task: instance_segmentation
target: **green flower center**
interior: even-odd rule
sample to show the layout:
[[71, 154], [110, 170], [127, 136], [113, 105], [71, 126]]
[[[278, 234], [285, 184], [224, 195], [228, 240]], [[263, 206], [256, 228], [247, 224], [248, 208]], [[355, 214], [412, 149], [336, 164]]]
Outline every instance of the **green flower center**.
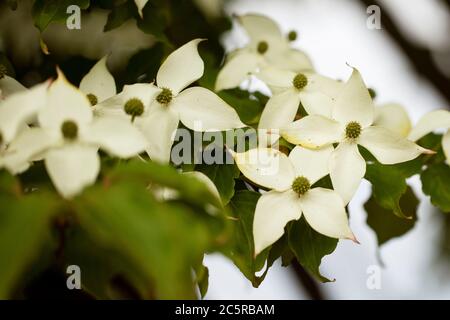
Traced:
[[265, 54], [263, 53], [267, 52], [268, 48], [268, 43], [265, 41], [260, 41], [257, 45], [257, 51], [261, 54]]
[[77, 138], [78, 134], [78, 128], [75, 122], [74, 122], [70, 120], [65, 120], [67, 121], [64, 121], [61, 127], [61, 130], [63, 137], [69, 140], [73, 140]]
[[289, 32], [288, 35], [288, 40], [291, 41], [295, 41], [297, 38], [297, 32], [293, 30]]
[[303, 74], [297, 74], [294, 78], [292, 83], [295, 88], [299, 90], [303, 89], [308, 83], [308, 81], [307, 77]]
[[172, 101], [173, 95], [171, 90], [167, 88], [163, 88], [161, 92], [157, 95], [156, 100], [161, 104], [166, 105], [170, 103]]
[[355, 139], [359, 137], [362, 129], [360, 124], [357, 122], [353, 121], [348, 123], [345, 129], [345, 134], [348, 139]]
[[90, 93], [86, 95], [88, 96], [87, 97], [91, 105], [92, 106], [96, 105], [98, 103], [98, 99], [96, 95]]
[[143, 114], [144, 110], [144, 105], [140, 99], [136, 98], [132, 98], [127, 101], [124, 106], [124, 110], [126, 114], [130, 115], [132, 117], [132, 121], [134, 121], [135, 117], [141, 116]]
[[1, 64], [0, 65], [0, 79], [3, 79], [6, 74], [7, 76], [8, 71], [5, 65]]
[[374, 99], [376, 96], [377, 95], [375, 90], [373, 88], [369, 88], [368, 91], [372, 99]]
[[304, 195], [311, 187], [311, 185], [309, 181], [306, 177], [301, 176], [296, 178], [295, 179], [292, 184], [292, 190], [300, 196]]

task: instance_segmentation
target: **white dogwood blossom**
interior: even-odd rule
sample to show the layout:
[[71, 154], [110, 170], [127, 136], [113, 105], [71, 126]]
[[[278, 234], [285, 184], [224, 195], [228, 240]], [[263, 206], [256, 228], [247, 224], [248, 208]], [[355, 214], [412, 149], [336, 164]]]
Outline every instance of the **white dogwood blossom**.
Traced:
[[7, 73], [8, 71], [6, 67], [2, 64], [0, 64], [0, 100], [2, 100], [6, 98], [10, 95], [14, 93], [26, 90], [26, 87], [25, 87], [16, 80], [8, 75]]
[[[258, 129], [266, 129], [272, 131], [267, 140], [269, 145], [273, 144], [280, 136], [274, 133], [274, 129], [278, 130], [283, 127], [294, 121], [300, 103], [308, 114], [317, 114], [329, 117], [331, 116], [331, 111], [334, 100], [341, 91], [343, 86], [342, 82], [310, 72], [297, 73], [272, 67], [268, 67], [255, 75], [267, 84], [273, 93], [273, 95], [268, 101], [263, 111], [259, 122]], [[263, 135], [267, 133], [263, 130], [260, 130], [260, 142], [264, 139]]]
[[135, 3], [138, 10], [138, 12], [141, 18], [143, 17], [143, 10], [148, 1], [149, 0], [134, 0]]
[[116, 95], [116, 86], [114, 78], [108, 70], [106, 65], [107, 57], [105, 56], [94, 65], [91, 69], [82, 79], [80, 83], [79, 88], [82, 92], [86, 94], [92, 106], [94, 106], [98, 103], [100, 103], [113, 96]]
[[447, 129], [446, 133], [443, 135], [442, 142], [442, 147], [446, 158], [447, 164], [450, 164], [450, 112], [446, 110], [436, 110], [426, 114], [420, 119], [416, 125], [411, 131], [408, 137], [411, 141], [416, 141], [427, 134], [434, 131], [438, 129]]
[[264, 16], [255, 14], [242, 15], [236, 18], [248, 35], [250, 41], [245, 47], [234, 51], [229, 54], [225, 64], [218, 74], [215, 87], [216, 91], [238, 87], [249, 75], [253, 74], [266, 67], [275, 67], [284, 70], [290, 70], [296, 72], [312, 71], [313, 67], [309, 59], [302, 51], [292, 48], [289, 40], [292, 40], [294, 33], [290, 33], [289, 38], [283, 35], [276, 22]]
[[271, 148], [256, 148], [243, 153], [232, 153], [236, 163], [243, 175], [256, 184], [272, 190], [262, 194], [257, 203], [253, 224], [253, 232], [256, 255], [279, 239], [284, 234], [284, 228], [289, 221], [300, 219], [302, 213], [310, 226], [316, 231], [329, 237], [350, 239], [356, 241], [355, 237], [350, 229], [344, 203], [338, 193], [333, 190], [320, 187], [312, 187], [318, 180], [328, 174], [328, 160], [333, 150], [333, 146], [328, 146], [316, 151], [297, 146], [287, 156], [279, 151]]
[[374, 110], [374, 120], [373, 125], [383, 127], [388, 129], [400, 136], [406, 138], [411, 130], [411, 121], [404, 107], [399, 104], [393, 103], [389, 103], [377, 106], [376, 106]]
[[[120, 119], [107, 117], [94, 119], [92, 109], [88, 99], [84, 94], [66, 80], [63, 74], [58, 69], [58, 78], [50, 85], [46, 96], [41, 97], [41, 102], [45, 102], [43, 107], [38, 110], [38, 119], [39, 127], [34, 127], [24, 131], [21, 135], [22, 143], [16, 145], [17, 150], [10, 150], [19, 154], [26, 154], [29, 158], [38, 156], [44, 160], [46, 168], [51, 179], [59, 193], [66, 198], [70, 198], [81, 192], [83, 188], [94, 183], [100, 170], [100, 159], [98, 153], [99, 148], [113, 155], [123, 158], [129, 158], [145, 150], [145, 140], [141, 133], [129, 123]], [[21, 148], [28, 148], [31, 145], [34, 152], [21, 152]]]
[[343, 88], [341, 94], [335, 99], [331, 118], [320, 115], [310, 115], [288, 125], [281, 130], [281, 135], [289, 142], [309, 148], [318, 148], [335, 143], [340, 143], [332, 154], [329, 164], [330, 175], [334, 188], [342, 197], [346, 204], [350, 201], [365, 174], [367, 164], [358, 149], [358, 145], [364, 146], [381, 164], [393, 164], [411, 160], [423, 153], [432, 152], [417, 145], [411, 141], [396, 134], [390, 130], [383, 127], [373, 125], [375, 109], [372, 100], [359, 72], [354, 68], [352, 75]]
[[204, 64], [198, 52], [197, 46], [202, 40], [196, 39], [189, 42], [171, 53], [163, 63], [158, 71], [156, 79], [156, 86], [151, 84], [137, 84], [126, 87], [122, 93], [97, 105], [95, 109], [98, 114], [113, 114], [131, 117], [135, 125], [143, 132], [147, 140], [147, 151], [151, 159], [160, 162], [169, 162], [170, 154], [174, 134], [180, 121], [188, 128], [197, 131], [223, 131], [235, 128], [245, 127], [235, 110], [210, 90], [200, 87], [185, 88], [200, 78], [204, 71]]

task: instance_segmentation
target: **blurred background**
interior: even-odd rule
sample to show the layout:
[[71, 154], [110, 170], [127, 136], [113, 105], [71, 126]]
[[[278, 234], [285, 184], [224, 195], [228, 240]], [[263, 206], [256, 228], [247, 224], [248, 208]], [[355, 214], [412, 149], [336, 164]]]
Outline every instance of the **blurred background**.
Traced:
[[[450, 91], [449, 81], [450, 69], [450, 2], [434, 0], [343, 0], [339, 1], [327, 0], [234, 0], [226, 3], [226, 13], [231, 14], [260, 13], [270, 17], [279, 23], [283, 31], [297, 30], [298, 37], [294, 44], [309, 54], [318, 72], [334, 78], [347, 79], [352, 71], [346, 64], [359, 68], [367, 84], [377, 92], [376, 102], [380, 104], [392, 102], [400, 103], [407, 109], [413, 124], [425, 113], [435, 109], [449, 107]], [[248, 281], [241, 276], [232, 263], [217, 255], [209, 256], [205, 262], [210, 268], [210, 287], [206, 299], [303, 299], [318, 295], [325, 298], [338, 299], [450, 299], [450, 263], [446, 250], [450, 245], [445, 225], [450, 218], [435, 210], [421, 193], [419, 180], [413, 177], [411, 183], [421, 202], [418, 211], [418, 221], [412, 231], [401, 237], [387, 242], [378, 250], [376, 236], [366, 223], [366, 214], [362, 206], [369, 196], [370, 187], [366, 180], [361, 186], [350, 205], [351, 226], [362, 245], [341, 241], [333, 254], [323, 259], [321, 269], [324, 275], [337, 281], [330, 283], [309, 285], [307, 290], [293, 269], [282, 268], [279, 263], [270, 269], [266, 279], [258, 289], [254, 289]], [[227, 50], [244, 46], [246, 38], [242, 31], [236, 26], [222, 38]], [[370, 15], [366, 10], [372, 3], [380, 6], [382, 29], [368, 29], [366, 22]], [[381, 289], [369, 290], [366, 283], [372, 271], [371, 266], [380, 266]]]
[[[251, 13], [265, 14], [278, 22], [285, 33], [296, 29], [299, 38], [292, 45], [305, 51], [311, 58], [317, 71], [325, 76], [346, 80], [352, 71], [347, 64], [359, 68], [367, 85], [376, 90], [376, 104], [395, 102], [405, 106], [414, 124], [423, 114], [438, 108], [448, 108], [450, 104], [449, 76], [450, 72], [450, 1], [446, 0], [239, 0], [194, 0], [197, 7], [210, 19], [222, 15], [222, 8], [227, 15]], [[341, 241], [333, 254], [322, 260], [322, 273], [336, 282], [319, 284], [293, 267], [283, 268], [278, 261], [270, 270], [265, 280], [259, 288], [253, 288], [251, 284], [230, 261], [220, 255], [208, 255], [205, 261], [210, 273], [209, 290], [205, 299], [308, 299], [313, 298], [346, 299], [450, 299], [450, 217], [435, 211], [421, 191], [419, 179], [413, 177], [410, 184], [421, 201], [418, 210], [418, 221], [413, 229], [404, 236], [391, 240], [378, 249], [375, 233], [366, 224], [366, 214], [363, 207], [369, 196], [370, 186], [364, 181], [350, 205], [351, 226], [361, 244]], [[139, 51], [155, 46], [155, 38], [138, 30], [135, 20], [129, 20], [113, 30], [104, 33], [102, 29], [107, 19], [107, 12], [99, 9], [83, 17], [83, 28], [68, 35], [64, 25], [52, 25], [41, 35], [54, 57], [69, 55], [80, 56], [90, 60], [91, 64], [77, 63], [73, 74], [84, 74], [96, 59], [110, 53], [108, 64], [115, 76], [131, 69], [123, 63]], [[29, 17], [31, 1], [19, 0], [19, 10], [12, 12], [6, 8], [6, 1], [0, 0], [0, 51], [7, 51], [17, 69], [17, 78], [27, 86], [43, 80], [47, 71], [55, 69], [43, 63], [39, 39], [40, 35]], [[233, 28], [219, 39], [228, 51], [241, 47], [248, 41], [242, 30], [233, 22]], [[368, 29], [367, 22], [373, 12], [366, 12], [369, 5], [377, 5], [381, 10], [381, 29]], [[367, 285], [370, 273], [378, 267], [380, 271], [381, 288], [370, 290]], [[254, 81], [255, 88], [267, 92], [266, 88]]]

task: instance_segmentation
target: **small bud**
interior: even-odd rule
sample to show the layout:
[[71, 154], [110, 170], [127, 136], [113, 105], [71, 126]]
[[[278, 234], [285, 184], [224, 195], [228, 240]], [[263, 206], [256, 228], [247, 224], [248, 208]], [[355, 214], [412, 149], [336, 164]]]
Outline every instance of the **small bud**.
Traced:
[[8, 72], [8, 70], [5, 65], [1, 64], [0, 65], [0, 79], [3, 79]]
[[267, 52], [268, 48], [268, 43], [265, 41], [260, 41], [257, 45], [257, 51], [261, 54], [263, 54]]
[[143, 114], [144, 110], [144, 106], [141, 100], [137, 98], [132, 98], [125, 103], [124, 108], [125, 113], [131, 116], [132, 117], [132, 121], [134, 121], [135, 117], [140, 116]]
[[61, 131], [63, 136], [68, 140], [73, 140], [77, 138], [78, 134], [78, 128], [75, 122], [74, 122], [70, 120], [65, 120], [67, 121], [64, 121], [61, 127]]
[[288, 35], [288, 40], [291, 41], [291, 42], [296, 40], [297, 38], [297, 32], [294, 30], [293, 30], [289, 32]]
[[98, 99], [97, 96], [91, 93], [87, 94], [87, 97], [91, 105], [92, 106], [96, 105], [98, 103]]
[[348, 123], [345, 129], [345, 132], [346, 138], [351, 139], [355, 139], [359, 137], [362, 129], [360, 124], [357, 122], [353, 121]]
[[173, 97], [172, 92], [171, 90], [167, 88], [163, 88], [156, 98], [157, 102], [158, 102], [161, 104], [166, 105], [170, 103]]
[[304, 88], [308, 83], [308, 81], [307, 77], [303, 74], [298, 74], [294, 77], [293, 81], [293, 85], [296, 89], [300, 90]]
[[368, 88], [368, 91], [372, 99], [375, 99], [376, 95], [377, 95], [375, 90], [372, 88]]
[[300, 196], [304, 195], [311, 187], [311, 185], [309, 181], [306, 177], [300, 176], [296, 178], [295, 179], [292, 184], [292, 190]]

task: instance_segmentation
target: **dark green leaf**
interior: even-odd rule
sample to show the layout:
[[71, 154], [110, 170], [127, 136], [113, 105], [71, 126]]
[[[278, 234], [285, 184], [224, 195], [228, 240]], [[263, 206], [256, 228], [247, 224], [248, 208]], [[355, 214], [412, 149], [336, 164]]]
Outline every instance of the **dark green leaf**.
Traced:
[[35, 0], [32, 9], [32, 14], [35, 26], [42, 32], [46, 29], [49, 24], [53, 22], [60, 22], [65, 21], [70, 16], [67, 12], [67, 8], [72, 5], [76, 5], [82, 9], [87, 9], [90, 4], [90, 0], [61, 0], [57, 1], [51, 0]]
[[243, 90], [239, 89], [232, 89], [230, 90], [223, 90], [218, 93], [221, 98], [234, 108], [243, 122], [248, 125], [256, 125], [258, 122], [265, 105], [267, 101], [267, 97], [259, 93], [257, 94], [253, 94]]
[[292, 223], [289, 228], [288, 235], [288, 240], [290, 248], [295, 255], [298, 261], [309, 273], [322, 282], [330, 282], [331, 280], [321, 275], [319, 268], [323, 257], [333, 252], [337, 246], [338, 240], [324, 236], [315, 231], [309, 226], [304, 218], [301, 219]]
[[119, 5], [114, 7], [111, 11], [108, 16], [107, 22], [104, 27], [104, 32], [112, 30], [120, 26], [128, 20], [134, 17], [137, 12], [136, 10], [136, 6], [134, 2], [129, 0]]
[[417, 220], [416, 210], [419, 202], [417, 198], [409, 186], [406, 192], [401, 197], [399, 204], [405, 215], [413, 217], [410, 219], [402, 219], [393, 214], [391, 210], [386, 209], [380, 206], [374, 198], [372, 197], [363, 205], [367, 213], [367, 223], [374, 231], [377, 237], [379, 246], [394, 238], [402, 236], [413, 228]]
[[239, 177], [240, 172], [236, 165], [232, 164], [216, 164], [210, 165], [202, 164], [196, 166], [196, 170], [201, 172], [208, 176], [212, 180], [216, 186], [218, 190], [224, 205], [228, 204], [228, 203], [233, 196], [235, 191], [235, 179]]
[[422, 185], [422, 189], [425, 194], [430, 196], [431, 202], [434, 205], [440, 208], [444, 212], [450, 212], [450, 166], [445, 163], [440, 163], [438, 164], [430, 165], [426, 170], [422, 172], [421, 177]]

